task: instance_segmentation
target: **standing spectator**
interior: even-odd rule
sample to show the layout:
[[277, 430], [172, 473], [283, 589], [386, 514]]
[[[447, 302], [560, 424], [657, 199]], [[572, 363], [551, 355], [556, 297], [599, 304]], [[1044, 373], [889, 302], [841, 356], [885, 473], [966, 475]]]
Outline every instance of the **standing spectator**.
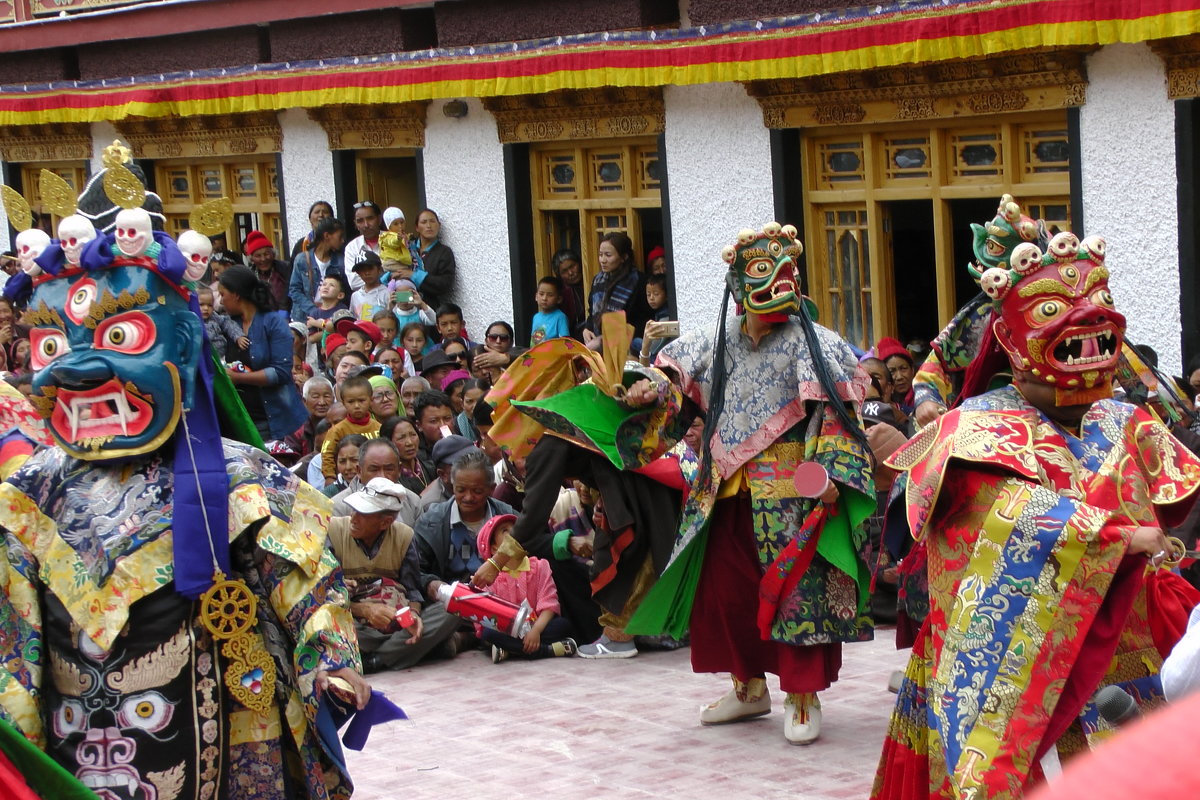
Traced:
[[474, 366], [480, 369], [498, 369], [502, 371], [509, 366], [513, 358], [514, 330], [510, 324], [502, 320], [498, 320], [489, 325], [486, 332], [484, 350], [476, 354], [473, 360]]
[[563, 286], [561, 309], [567, 316], [572, 336], [579, 336], [586, 317], [586, 294], [583, 282], [581, 260], [577, 252], [570, 249], [561, 249], [554, 254], [552, 264], [555, 274], [561, 279]]
[[412, 281], [408, 279], [399, 279], [388, 287], [394, 291], [392, 298], [395, 303], [393, 313], [400, 329], [414, 322], [418, 322], [425, 326], [435, 326], [436, 320], [433, 309], [426, 303]]
[[344, 281], [345, 275], [341, 250], [344, 239], [343, 225], [335, 217], [327, 217], [318, 222], [313, 232], [313, 245], [295, 257], [288, 287], [289, 297], [292, 303], [291, 319], [306, 323], [313, 314], [317, 299], [317, 288], [326, 277], [335, 275]]
[[[354, 224], [360, 234], [345, 246], [344, 263], [351, 266], [359, 262], [367, 251], [380, 255], [379, 238], [382, 220], [379, 207], [371, 201], [364, 201], [354, 204]], [[362, 279], [352, 273], [349, 277], [351, 288], [355, 290], [362, 287]]]
[[263, 440], [283, 439], [301, 427], [308, 415], [292, 380], [293, 336], [284, 317], [270, 312], [270, 298], [266, 287], [248, 267], [234, 266], [224, 272], [219, 281], [219, 291], [224, 307], [235, 321], [240, 321], [242, 332], [248, 343], [239, 338], [226, 352], [231, 363], [240, 362], [244, 370], [227, 365], [226, 370]]
[[302, 252], [311, 251], [316, 239], [315, 231], [322, 219], [334, 217], [332, 205], [328, 201], [320, 200], [311, 205], [308, 213], [308, 217], [311, 227], [310, 231], [296, 240], [291, 251], [291, 257], [294, 267], [296, 258]]
[[636, 267], [631, 240], [624, 232], [611, 232], [602, 237], [598, 251], [599, 271], [593, 280], [589, 294], [589, 304], [590, 314], [583, 330], [584, 342], [590, 342], [599, 335], [599, 319], [602, 314], [617, 311], [624, 311], [629, 324], [633, 325], [636, 337], [641, 337], [645, 322], [651, 317], [646, 300], [642, 273]]
[[897, 339], [885, 337], [879, 340], [875, 348], [877, 358], [883, 360], [889, 371], [893, 384], [892, 400], [907, 415], [913, 415], [915, 408], [913, 386], [913, 378], [916, 372], [912, 355]]
[[421, 372], [424, 354], [428, 348], [428, 341], [426, 337], [425, 326], [419, 322], [411, 322], [404, 325], [400, 333], [401, 345], [409, 356], [409, 360], [415, 373]]
[[218, 291], [219, 279], [221, 274], [231, 266], [243, 264], [241, 256], [234, 251], [214, 249], [209, 264], [212, 279], [210, 288], [214, 295], [214, 310], [218, 312], [224, 311]]
[[456, 269], [455, 257], [452, 250], [440, 240], [440, 219], [432, 209], [423, 209], [418, 216], [416, 225], [418, 236], [420, 267], [416, 264], [408, 269], [403, 269], [396, 273], [399, 277], [411, 279], [420, 290], [427, 303], [436, 308], [448, 297], [454, 284]]
[[247, 236], [245, 248], [257, 277], [267, 287], [272, 304], [270, 310], [290, 311], [291, 301], [288, 294], [288, 289], [291, 276], [291, 268], [288, 263], [277, 259], [275, 249], [268, 238], [260, 231], [251, 231]]
[[465, 343], [468, 349], [475, 345], [470, 340], [466, 330], [464, 317], [460, 306], [453, 303], [445, 303], [437, 307], [436, 318], [437, 330], [443, 344], [455, 339], [460, 339]]
[[657, 275], [667, 275], [667, 270], [664, 247], [656, 246], [649, 251], [646, 258], [646, 272], [648, 276]]
[[570, 336], [569, 322], [566, 315], [560, 308], [563, 291], [563, 283], [558, 277], [546, 276], [539, 280], [535, 300], [538, 311], [533, 318], [530, 339], [530, 346], [534, 346], [547, 339]]
[[367, 250], [360, 260], [350, 267], [355, 276], [360, 280], [362, 285], [354, 291], [351, 298], [350, 307], [356, 318], [360, 320], [371, 320], [377, 310], [387, 310], [389, 306], [389, 292], [387, 287], [380, 282], [383, 271], [382, 263], [379, 256]]

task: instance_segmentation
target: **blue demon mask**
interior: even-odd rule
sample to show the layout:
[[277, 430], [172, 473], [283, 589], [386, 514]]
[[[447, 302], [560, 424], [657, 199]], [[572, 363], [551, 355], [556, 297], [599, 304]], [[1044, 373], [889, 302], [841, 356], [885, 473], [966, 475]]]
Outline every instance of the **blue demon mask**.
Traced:
[[60, 446], [77, 458], [96, 461], [120, 459], [154, 452], [174, 433], [183, 409], [191, 407], [202, 340], [201, 322], [177, 287], [143, 265], [122, 265], [119, 258], [106, 268], [89, 271], [73, 270], [37, 284], [24, 319], [31, 327], [31, 364], [34, 371], [32, 401], [48, 422], [48, 427]]

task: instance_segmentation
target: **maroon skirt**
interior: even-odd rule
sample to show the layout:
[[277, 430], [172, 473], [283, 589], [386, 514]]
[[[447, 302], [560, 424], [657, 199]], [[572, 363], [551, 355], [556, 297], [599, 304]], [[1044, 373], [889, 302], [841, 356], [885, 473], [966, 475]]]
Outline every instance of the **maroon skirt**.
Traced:
[[791, 693], [817, 692], [828, 688], [837, 678], [841, 663], [841, 643], [798, 646], [761, 639], [757, 623], [759, 586], [764, 570], [760, 565], [749, 499], [745, 493], [716, 502], [708, 535], [705, 555], [690, 621], [691, 659], [694, 672], [729, 673], [743, 681], [770, 673], [779, 675], [782, 690]]

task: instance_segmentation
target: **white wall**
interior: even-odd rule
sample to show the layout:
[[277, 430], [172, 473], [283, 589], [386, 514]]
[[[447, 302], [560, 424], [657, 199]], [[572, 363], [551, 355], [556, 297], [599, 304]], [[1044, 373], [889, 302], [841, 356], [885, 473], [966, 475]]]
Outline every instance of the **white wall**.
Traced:
[[1088, 57], [1087, 103], [1081, 108], [1081, 160], [1085, 234], [1103, 236], [1107, 241], [1110, 284], [1118, 309], [1127, 317], [1129, 340], [1151, 346], [1159, 353], [1161, 366], [1173, 375], [1181, 372], [1177, 190], [1174, 107], [1167, 96], [1164, 63], [1144, 44], [1119, 44], [1105, 47]]
[[[334, 206], [335, 217], [343, 218], [336, 206], [332, 155], [329, 149], [328, 138], [323, 128], [302, 109], [289, 109], [279, 113], [278, 117], [283, 137], [282, 172], [289, 242], [285, 243], [283, 257], [288, 257], [292, 243], [312, 229], [307, 214], [309, 207], [318, 200], [324, 200]], [[348, 234], [347, 240], [354, 237]]]
[[495, 120], [477, 99], [467, 99], [468, 115], [460, 119], [447, 118], [441, 110], [446, 100], [434, 100], [429, 106], [424, 154], [424, 166], [427, 205], [438, 213], [442, 226], [442, 239], [455, 253], [458, 271], [453, 299], [462, 306], [470, 333], [476, 341], [481, 341], [487, 325], [498, 318], [513, 322], [514, 315], [502, 146], [499, 142]]
[[121, 140], [124, 145], [128, 146], [128, 142], [119, 134], [114, 124], [107, 121], [100, 121], [91, 123], [92, 154], [89, 174], [93, 175], [103, 170], [103, 151], [116, 140]]
[[738, 230], [748, 227], [759, 228], [774, 217], [769, 131], [764, 127], [759, 105], [738, 84], [709, 84], [692, 86], [669, 86], [664, 89], [666, 120], [665, 135], [673, 251], [673, 281], [682, 331], [716, 324], [726, 268], [720, 256], [721, 249], [735, 241]]

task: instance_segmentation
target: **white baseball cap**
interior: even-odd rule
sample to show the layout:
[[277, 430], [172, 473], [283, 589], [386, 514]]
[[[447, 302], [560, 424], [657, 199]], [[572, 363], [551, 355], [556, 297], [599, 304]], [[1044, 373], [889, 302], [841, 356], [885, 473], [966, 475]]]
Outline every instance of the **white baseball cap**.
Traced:
[[404, 486], [382, 477], [376, 477], [367, 483], [362, 489], [347, 496], [344, 501], [351, 509], [364, 514], [371, 514], [387, 512], [394, 513], [400, 511], [402, 507], [402, 500], [407, 496], [407, 491]]

